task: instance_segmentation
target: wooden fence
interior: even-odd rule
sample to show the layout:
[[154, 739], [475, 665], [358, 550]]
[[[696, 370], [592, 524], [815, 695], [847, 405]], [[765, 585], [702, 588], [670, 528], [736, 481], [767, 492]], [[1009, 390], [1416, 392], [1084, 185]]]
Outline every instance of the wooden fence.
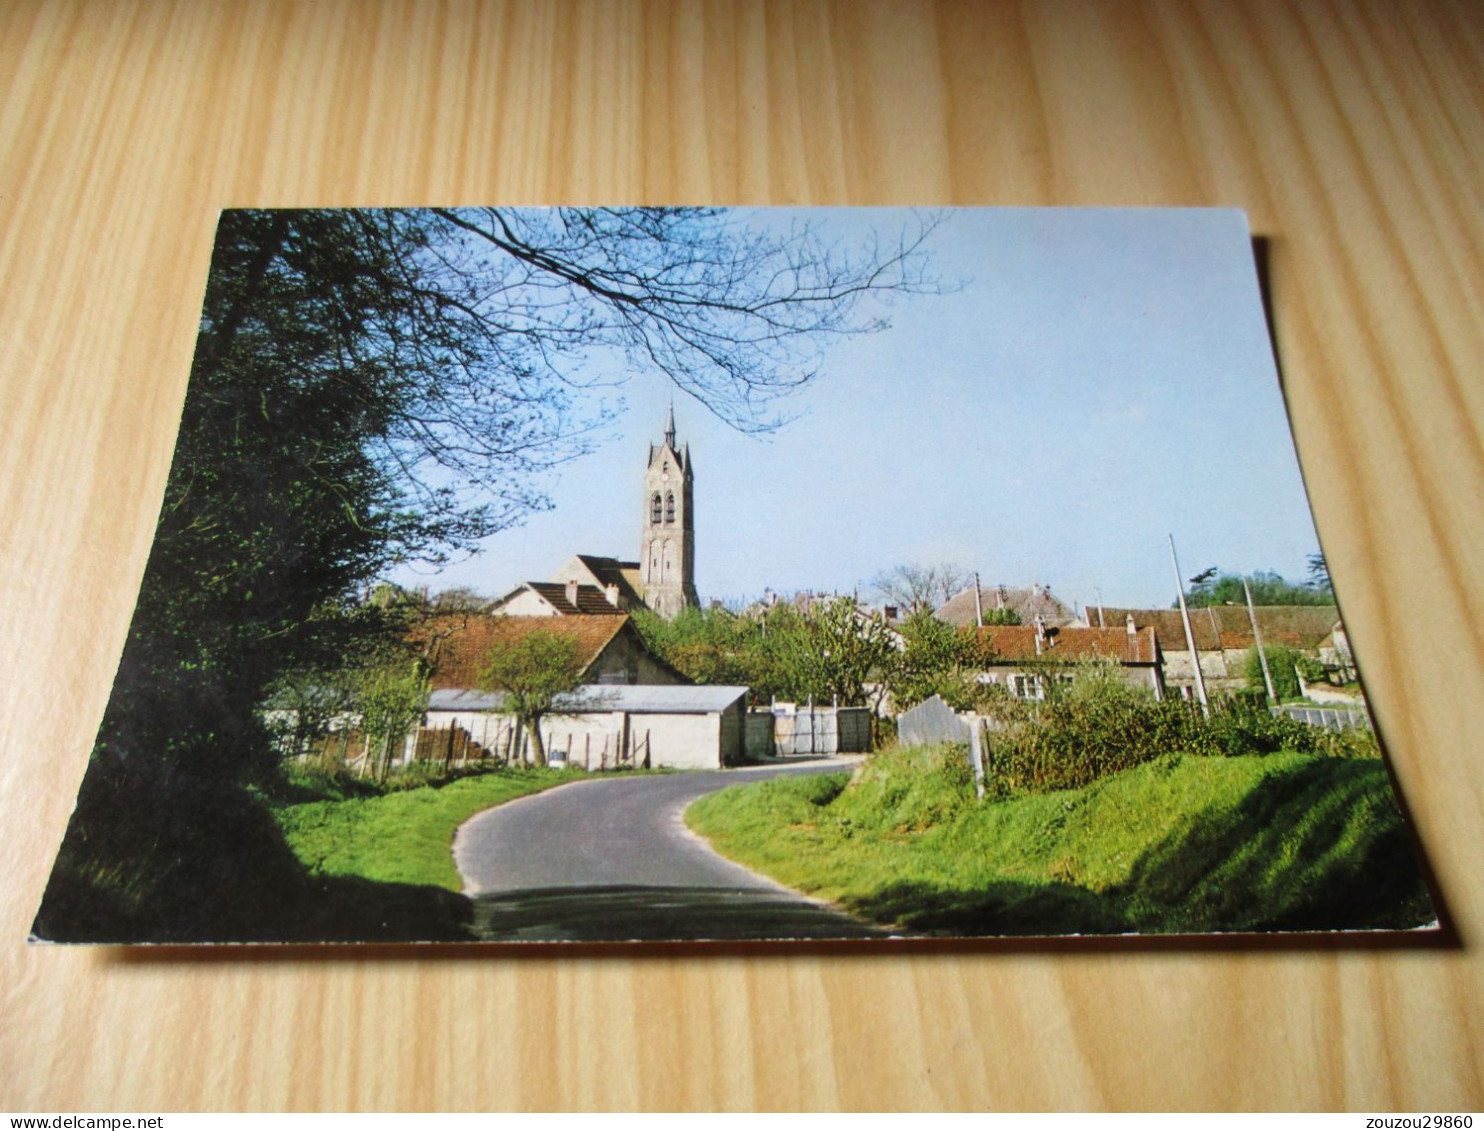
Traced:
[[[435, 763], [451, 769], [490, 761], [504, 766], [532, 763], [533, 747], [528, 730], [512, 719], [495, 716], [478, 738], [464, 726], [418, 727], [395, 748], [390, 765], [401, 768], [417, 763]], [[650, 765], [649, 733], [635, 733], [623, 748], [617, 739], [595, 742], [591, 735], [580, 736], [563, 732], [560, 726], [542, 727], [549, 761], [597, 771]], [[371, 772], [380, 752], [370, 748], [367, 735], [359, 729], [346, 727], [329, 733], [310, 743], [298, 760], [327, 767], [337, 762], [362, 775]]]

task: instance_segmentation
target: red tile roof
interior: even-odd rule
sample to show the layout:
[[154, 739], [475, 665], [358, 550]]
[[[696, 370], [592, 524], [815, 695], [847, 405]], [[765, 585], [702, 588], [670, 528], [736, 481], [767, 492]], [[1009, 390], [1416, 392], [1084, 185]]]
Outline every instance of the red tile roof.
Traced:
[[1147, 627], [1131, 635], [1123, 628], [1096, 628], [1056, 627], [1048, 628], [1041, 649], [1037, 651], [1037, 631], [1035, 626], [989, 626], [976, 630], [980, 640], [993, 647], [996, 663], [1018, 663], [1041, 660], [1074, 661], [1097, 659], [1115, 660], [1124, 664], [1155, 664], [1159, 662], [1159, 646], [1154, 630]]
[[[1255, 610], [1265, 645], [1282, 644], [1302, 650], [1317, 649], [1339, 621], [1337, 607], [1330, 605], [1318, 606], [1258, 606]], [[1191, 608], [1190, 615], [1197, 648], [1203, 652], [1220, 648], [1236, 650], [1251, 648], [1255, 642], [1246, 606], [1223, 606]], [[1136, 626], [1154, 628], [1165, 652], [1189, 651], [1179, 609], [1143, 610], [1105, 607], [1102, 611], [1105, 624], [1122, 627], [1128, 614], [1132, 613]], [[1089, 606], [1085, 612], [1089, 620], [1097, 621], [1097, 606]]]
[[510, 643], [537, 632], [548, 632], [573, 638], [577, 645], [577, 658], [585, 672], [629, 622], [626, 614], [608, 616], [526, 617], [493, 615], [469, 617], [463, 625], [449, 624], [450, 632], [438, 653], [432, 678], [433, 689], [477, 689], [490, 650], [498, 643]]

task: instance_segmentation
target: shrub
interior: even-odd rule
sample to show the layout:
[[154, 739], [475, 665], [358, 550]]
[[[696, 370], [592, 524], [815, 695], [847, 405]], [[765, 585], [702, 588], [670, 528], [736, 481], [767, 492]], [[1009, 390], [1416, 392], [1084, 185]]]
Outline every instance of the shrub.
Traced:
[[975, 804], [976, 797], [966, 751], [962, 746], [939, 745], [923, 747], [889, 747], [870, 757], [860, 767], [834, 807], [841, 818], [853, 824], [874, 826], [885, 829], [926, 827]]
[[1321, 682], [1327, 680], [1327, 672], [1323, 663], [1315, 657], [1301, 654], [1295, 662], [1295, 665], [1305, 681], [1309, 683]]
[[1368, 730], [1330, 731], [1270, 713], [1261, 693], [1239, 694], [1214, 700], [1208, 716], [1190, 701], [1174, 698], [1157, 701], [1147, 693], [1124, 683], [1117, 673], [1097, 665], [1079, 673], [1064, 693], [1036, 705], [1010, 700], [991, 703], [992, 728], [986, 750], [986, 783], [996, 793], [1039, 792], [1078, 787], [1171, 753], [1226, 757], [1272, 754], [1281, 751], [1337, 757], [1379, 757], [1374, 735]]
[[[1301, 692], [1295, 668], [1309, 659], [1300, 652], [1286, 645], [1268, 645], [1261, 650], [1267, 659], [1276, 696], [1281, 701], [1300, 698]], [[1266, 692], [1261, 660], [1257, 649], [1253, 648], [1248, 655], [1244, 675], [1249, 688]]]

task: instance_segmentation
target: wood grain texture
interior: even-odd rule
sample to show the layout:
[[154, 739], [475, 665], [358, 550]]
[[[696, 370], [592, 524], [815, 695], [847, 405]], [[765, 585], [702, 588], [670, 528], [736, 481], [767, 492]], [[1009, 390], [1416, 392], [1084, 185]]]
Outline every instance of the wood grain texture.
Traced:
[[[10, 2], [0, 7], [0, 853], [0, 1107], [8, 1110], [498, 1108], [1331, 1108], [1450, 1111], [1484, 1107], [1484, 820], [1479, 734], [1484, 691], [1484, 8], [1472, 3], [528, 3]], [[1319, 527], [1399, 779], [1462, 941], [1456, 948], [1015, 947], [880, 953], [825, 951], [553, 955], [262, 952], [188, 956], [25, 946], [24, 939], [76, 791], [127, 626], [170, 456], [217, 210], [223, 206], [487, 203], [1240, 205], [1269, 244], [1273, 311], [1289, 403]]]

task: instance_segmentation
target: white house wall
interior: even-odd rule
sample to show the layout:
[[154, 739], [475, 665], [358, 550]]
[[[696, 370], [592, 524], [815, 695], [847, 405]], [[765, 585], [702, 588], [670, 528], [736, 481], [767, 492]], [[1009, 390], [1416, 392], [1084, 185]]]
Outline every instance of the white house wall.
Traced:
[[720, 714], [673, 715], [635, 713], [630, 716], [631, 745], [641, 761], [647, 748], [650, 766], [686, 769], [716, 769], [722, 766]]
[[523, 589], [498, 608], [500, 615], [523, 616], [552, 617], [556, 615], [556, 609], [536, 592], [530, 589]]
[[[715, 769], [738, 760], [734, 749], [739, 743], [735, 721], [728, 732], [722, 727], [719, 713], [697, 714], [630, 713], [626, 747], [624, 729], [625, 712], [585, 712], [577, 715], [546, 715], [541, 726], [542, 736], [549, 756], [564, 756], [570, 765], [596, 770], [616, 765], [625, 749], [643, 762], [647, 748], [650, 766], [684, 769]], [[437, 729], [459, 726], [470, 732], [474, 740], [501, 754], [504, 747], [492, 745], [510, 732], [511, 717], [495, 713], [456, 711], [429, 711], [426, 726]]]

